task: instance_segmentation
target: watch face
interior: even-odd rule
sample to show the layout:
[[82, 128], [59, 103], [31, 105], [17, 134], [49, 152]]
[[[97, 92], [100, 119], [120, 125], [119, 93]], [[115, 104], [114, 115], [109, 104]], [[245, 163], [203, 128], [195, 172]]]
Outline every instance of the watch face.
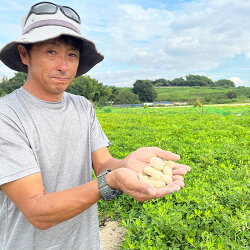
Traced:
[[110, 172], [112, 170], [106, 170], [102, 172], [97, 176], [98, 182], [98, 186], [100, 193], [101, 197], [105, 200], [111, 200], [115, 198], [121, 194], [122, 194], [122, 191], [111, 188], [107, 183], [106, 178], [106, 174]]

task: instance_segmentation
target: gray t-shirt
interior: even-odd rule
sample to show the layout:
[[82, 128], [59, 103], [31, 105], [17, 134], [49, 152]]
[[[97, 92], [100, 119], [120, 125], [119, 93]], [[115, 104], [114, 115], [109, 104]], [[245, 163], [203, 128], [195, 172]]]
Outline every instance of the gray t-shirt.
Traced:
[[[54, 192], [74, 187], [92, 180], [92, 166], [91, 153], [100, 148], [109, 146], [109, 142], [96, 118], [92, 104], [84, 97], [65, 93], [62, 102], [46, 102], [35, 97], [24, 89], [21, 88], [0, 99], [0, 185], [41, 171], [41, 173], [46, 191]], [[31, 225], [8, 197], [0, 189], [0, 250], [42, 250], [46, 249], [61, 250], [100, 249], [97, 208], [96, 204], [84, 212], [70, 220], [61, 223], [47, 230], [40, 230]]]

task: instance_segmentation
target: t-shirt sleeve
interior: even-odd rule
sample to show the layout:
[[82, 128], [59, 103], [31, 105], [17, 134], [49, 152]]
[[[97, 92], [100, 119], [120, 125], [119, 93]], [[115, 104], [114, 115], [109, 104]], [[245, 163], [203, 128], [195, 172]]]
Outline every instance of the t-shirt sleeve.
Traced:
[[91, 148], [91, 152], [93, 152], [103, 147], [107, 147], [111, 145], [111, 144], [101, 127], [101, 126], [96, 116], [95, 109], [94, 111], [93, 105], [91, 105], [90, 116], [90, 132]]
[[25, 134], [22, 130], [22, 127], [18, 119], [12, 119], [12, 117], [7, 115], [0, 112], [0, 185], [16, 180], [41, 171], [38, 165], [34, 154], [29, 144], [29, 142]]

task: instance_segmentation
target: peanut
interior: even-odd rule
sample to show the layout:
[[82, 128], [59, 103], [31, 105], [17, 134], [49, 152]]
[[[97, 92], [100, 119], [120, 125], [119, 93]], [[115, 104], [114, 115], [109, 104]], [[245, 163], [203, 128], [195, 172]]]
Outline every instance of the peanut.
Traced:
[[144, 169], [144, 173], [148, 175], [153, 177], [153, 178], [157, 180], [161, 180], [162, 179], [162, 175], [163, 173], [161, 171], [157, 170], [150, 166], [146, 166]]
[[156, 169], [158, 170], [162, 170], [164, 165], [164, 161], [160, 158], [158, 157], [152, 157], [150, 161], [150, 166], [151, 166]]
[[166, 186], [165, 182], [158, 180], [154, 180], [151, 179], [147, 180], [147, 183], [151, 185], [156, 188], [161, 188]]
[[145, 182], [147, 182], [149, 180], [149, 176], [143, 173], [139, 173], [138, 176], [139, 179]]
[[164, 175], [171, 176], [172, 176], [172, 168], [165, 166], [164, 165], [163, 170]]
[[174, 166], [174, 162], [172, 161], [164, 161], [164, 166], [169, 166], [167, 167], [173, 168]]
[[173, 180], [172, 168], [174, 167], [174, 162], [170, 161], [165, 161], [158, 157], [152, 157], [150, 161], [150, 165], [145, 167], [143, 173], [139, 173], [138, 176], [139, 179], [151, 185], [156, 188], [161, 188], [172, 182]]

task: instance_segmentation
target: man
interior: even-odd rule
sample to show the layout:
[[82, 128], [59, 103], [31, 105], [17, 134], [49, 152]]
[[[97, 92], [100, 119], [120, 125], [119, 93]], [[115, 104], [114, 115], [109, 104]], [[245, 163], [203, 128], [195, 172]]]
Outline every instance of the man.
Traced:
[[[64, 91], [75, 77], [85, 73], [102, 60], [103, 56], [96, 51], [95, 44], [80, 35], [80, 17], [73, 9], [47, 2], [42, 2], [34, 5], [23, 20], [23, 32], [21, 38], [5, 46], [0, 52], [0, 59], [9, 67], [14, 70], [28, 73], [27, 80], [23, 87], [0, 99], [0, 249], [42, 249], [100, 249], [97, 209], [96, 202], [101, 198], [107, 200], [115, 198], [123, 192], [140, 201], [158, 198], [179, 190], [184, 184], [182, 176], [189, 171], [189, 167], [176, 163], [174, 170], [174, 181], [165, 188], [156, 189], [138, 179], [136, 174], [142, 171], [153, 155], [175, 161], [179, 160], [179, 155], [157, 148], [141, 148], [132, 153], [122, 160], [115, 159], [110, 154], [107, 148], [110, 144], [95, 116], [92, 104], [83, 97], [69, 94]], [[98, 178], [92, 181], [92, 166]]]

